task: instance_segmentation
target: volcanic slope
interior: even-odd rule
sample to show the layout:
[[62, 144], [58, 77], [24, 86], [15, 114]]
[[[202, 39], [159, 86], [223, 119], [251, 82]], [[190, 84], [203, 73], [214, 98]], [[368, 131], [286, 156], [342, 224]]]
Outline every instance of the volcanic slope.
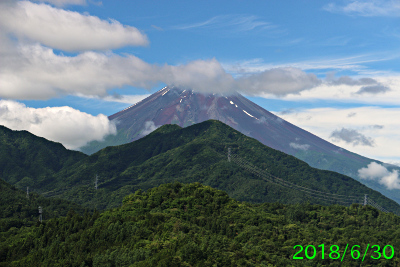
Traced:
[[[358, 175], [358, 170], [365, 167], [373, 161], [382, 164], [381, 162], [358, 155], [334, 145], [280, 118], [252, 102], [239, 94], [224, 96], [213, 94], [206, 95], [189, 90], [165, 87], [147, 98], [124, 110], [108, 117], [117, 124], [117, 134], [108, 136], [103, 142], [93, 141], [80, 150], [87, 154], [91, 154], [105, 147], [129, 143], [142, 137], [159, 126], [167, 124], [175, 124], [184, 127], [211, 119], [218, 120], [228, 125], [246, 135], [255, 138], [265, 145], [301, 159], [313, 167], [321, 169], [334, 171], [351, 177], [391, 198], [400, 203], [400, 190], [396, 189], [390, 190], [376, 180], [360, 179]], [[394, 165], [384, 164], [390, 172], [400, 168]]]
[[[294, 157], [266, 146], [254, 139], [249, 137], [218, 121], [210, 120], [205, 122], [182, 128], [176, 125], [164, 125], [148, 135], [132, 143], [113, 147], [108, 147], [61, 171], [45, 184], [41, 189], [44, 196], [57, 196], [92, 208], [103, 209], [118, 206], [124, 196], [139, 189], [145, 190], [162, 184], [176, 181], [185, 183], [198, 182], [226, 191], [230, 196], [238, 200], [257, 203], [266, 202], [297, 203], [307, 202], [326, 205], [348, 201], [346, 197], [336, 197], [331, 195], [326, 198], [320, 195], [311, 195], [299, 190], [278, 185], [259, 177], [254, 173], [245, 169], [233, 161], [227, 162], [227, 148], [231, 148], [233, 155], [237, 155], [258, 168], [292, 183], [312, 189], [334, 194], [356, 196], [355, 202], [360, 203], [366, 194], [380, 205], [391, 211], [400, 211], [398, 204], [351, 178], [334, 172], [319, 170]], [[97, 174], [99, 178], [97, 191], [94, 187], [94, 178]]]

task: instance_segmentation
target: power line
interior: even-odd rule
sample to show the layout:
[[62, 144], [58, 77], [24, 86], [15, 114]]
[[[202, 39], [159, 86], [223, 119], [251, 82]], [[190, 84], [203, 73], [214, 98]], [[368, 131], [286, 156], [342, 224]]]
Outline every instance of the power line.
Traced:
[[278, 177], [272, 175], [255, 167], [237, 155], [231, 153], [231, 159], [237, 164], [267, 181], [286, 187], [298, 190], [315, 196], [321, 197], [329, 198], [325, 200], [336, 202], [347, 203], [360, 203], [360, 201], [355, 201], [356, 199], [360, 200], [360, 197], [335, 194], [321, 191], [312, 189], [294, 184], [288, 181], [282, 179]]
[[[228, 150], [228, 161], [231, 162], [232, 161], [241, 167], [249, 171], [263, 179], [269, 182], [285, 187], [301, 191], [310, 195], [314, 198], [337, 203], [343, 203], [350, 204], [354, 203], [363, 204], [364, 206], [369, 205], [377, 209], [386, 213], [390, 212], [384, 208], [380, 206], [365, 194], [363, 201], [355, 201], [356, 199], [361, 200], [361, 197], [347, 195], [343, 195], [325, 192], [301, 186], [282, 179], [271, 174], [254, 166], [236, 154], [232, 153], [230, 147]], [[395, 214], [400, 216], [398, 213], [393, 213]]]

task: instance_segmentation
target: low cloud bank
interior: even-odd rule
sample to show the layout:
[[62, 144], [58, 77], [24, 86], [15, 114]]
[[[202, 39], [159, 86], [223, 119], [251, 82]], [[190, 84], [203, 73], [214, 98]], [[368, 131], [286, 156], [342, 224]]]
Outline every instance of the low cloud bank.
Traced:
[[38, 109], [26, 107], [24, 104], [13, 101], [5, 100], [0, 100], [0, 124], [14, 130], [26, 130], [34, 134], [56, 142], [61, 142], [67, 149], [77, 149], [94, 140], [101, 141], [106, 136], [110, 134], [116, 134], [116, 127], [105, 115], [101, 114], [94, 116], [69, 107], [56, 107], [38, 108]]
[[373, 180], [377, 181], [388, 189], [400, 189], [400, 179], [399, 175], [398, 170], [394, 170], [391, 172], [385, 167], [382, 165], [375, 162], [371, 162], [366, 168], [362, 168], [358, 170], [358, 176], [362, 179], [369, 180]]
[[230, 74], [226, 73], [221, 64], [215, 59], [193, 61], [183, 65], [174, 66], [170, 65], [156, 65], [147, 63], [133, 55], [125, 56], [95, 52], [85, 52], [72, 57], [56, 54], [52, 49], [37, 44], [33, 45], [20, 46], [15, 53], [7, 55], [4, 59], [5, 64], [0, 65], [0, 73], [2, 80], [0, 87], [0, 97], [11, 99], [47, 99], [58, 96], [71, 94], [76, 95], [106, 97], [109, 89], [129, 85], [149, 89], [161, 83], [186, 89], [192, 89], [199, 92], [229, 94], [238, 91], [249, 95], [270, 94], [282, 96], [303, 91], [317, 86], [320, 82], [314, 74], [308, 74], [299, 69], [293, 68], [283, 68], [267, 70], [261, 73], [242, 77], [236, 80]]

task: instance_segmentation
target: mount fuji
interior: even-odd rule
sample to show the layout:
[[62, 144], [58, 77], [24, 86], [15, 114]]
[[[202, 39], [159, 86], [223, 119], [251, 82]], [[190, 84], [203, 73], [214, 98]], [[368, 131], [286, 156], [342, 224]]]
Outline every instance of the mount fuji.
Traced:
[[[300, 128], [282, 119], [247, 99], [238, 93], [227, 96], [216, 94], [205, 94], [189, 90], [185, 90], [174, 87], [165, 87], [145, 99], [109, 117], [116, 125], [118, 134], [107, 136], [103, 142], [93, 141], [80, 150], [88, 155], [108, 146], [115, 146], [131, 142], [139, 139], [161, 126], [167, 124], [177, 124], [182, 127], [188, 126], [211, 119], [218, 120], [272, 148], [294, 156], [306, 162], [313, 167], [321, 169], [334, 171], [351, 177], [390, 198], [400, 203], [400, 190], [389, 190], [377, 181], [358, 178], [358, 170], [366, 166], [373, 161], [383, 164], [381, 162], [364, 157], [346, 150], [324, 140], [311, 133]], [[392, 165], [385, 165], [389, 170], [400, 169]]]

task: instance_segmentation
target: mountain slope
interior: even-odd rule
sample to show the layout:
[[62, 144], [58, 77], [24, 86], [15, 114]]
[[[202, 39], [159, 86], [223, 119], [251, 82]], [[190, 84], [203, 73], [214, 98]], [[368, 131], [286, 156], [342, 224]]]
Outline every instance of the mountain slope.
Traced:
[[25, 190], [27, 186], [32, 187], [36, 187], [39, 182], [49, 179], [54, 174], [64, 168], [71, 165], [88, 156], [80, 152], [68, 150], [60, 143], [53, 142], [34, 135], [26, 131], [13, 131], [5, 127], [0, 125], [0, 178], [11, 184], [15, 185], [18, 188]]
[[38, 206], [41, 206], [43, 211], [42, 215], [44, 220], [61, 216], [66, 216], [69, 210], [72, 209], [83, 215], [86, 209], [76, 204], [65, 200], [52, 198], [46, 198], [35, 193], [30, 193], [28, 199], [26, 193], [20, 190], [0, 179], [0, 232], [7, 232], [7, 230], [13, 227], [30, 226], [34, 224], [38, 221]]
[[[147, 98], [124, 110], [108, 117], [117, 124], [117, 134], [108, 136], [103, 142], [95, 141], [80, 149], [85, 153], [91, 154], [105, 147], [129, 143], [142, 137], [160, 125], [175, 124], [184, 127], [211, 119], [218, 120], [272, 148], [294, 156], [306, 162], [311, 166], [316, 168], [338, 172], [351, 177], [393, 199], [400, 203], [400, 190], [395, 189], [389, 190], [383, 185], [374, 180], [362, 179], [358, 178], [358, 170], [366, 166], [373, 161], [379, 162], [356, 154], [334, 145], [278, 117], [247, 99], [239, 94], [224, 96], [211, 94], [205, 95], [191, 91], [165, 87]], [[392, 165], [384, 165], [391, 171], [399, 168]]]
[[[341, 263], [329, 249], [332, 244], [339, 246], [339, 256], [348, 244], [348, 252], [344, 258], [345, 266], [359, 266], [361, 259], [355, 260], [351, 256], [357, 257], [358, 250], [362, 253], [369, 244], [381, 252], [388, 243], [396, 250], [400, 245], [400, 217], [379, 212], [373, 208], [354, 205], [348, 208], [337, 206], [324, 207], [317, 205], [286, 205], [275, 203], [267, 203], [257, 205], [239, 202], [228, 197], [226, 193], [197, 183], [189, 184], [172, 183], [160, 186], [144, 192], [139, 191], [124, 198], [122, 206], [99, 214], [81, 216], [71, 213], [65, 218], [59, 218], [31, 227], [0, 234], [0, 264], [15, 266], [36, 266], [39, 262], [44, 266], [216, 266], [293, 266], [339, 266]], [[369, 250], [362, 265], [369, 266], [399, 266], [400, 258], [398, 253], [394, 253], [392, 258], [388, 260], [383, 255], [377, 259], [377, 253]], [[305, 259], [299, 261], [292, 257], [300, 250], [299, 245], [304, 248], [310, 244], [314, 244], [317, 250], [314, 260], [307, 260], [304, 250], [296, 255]], [[323, 256], [319, 245], [325, 243], [325, 251]], [[390, 256], [393, 252], [388, 249], [384, 255]], [[312, 248], [308, 248], [308, 255], [313, 256]]]
[[[55, 196], [73, 201], [89, 207], [96, 207], [100, 209], [108, 208], [117, 206], [124, 196], [139, 189], [147, 189], [165, 183], [176, 181], [187, 183], [198, 182], [226, 191], [230, 196], [240, 200], [259, 203], [266, 202], [298, 203], [308, 201], [315, 204], [322, 204], [327, 205], [335, 203], [320, 199], [316, 196], [307, 194], [299, 190], [280, 186], [263, 179], [232, 162], [227, 162], [227, 151], [229, 147], [242, 158], [261, 169], [292, 183], [312, 189], [335, 194], [357, 196], [356, 202], [361, 202], [366, 194], [383, 206], [390, 210], [400, 211], [398, 204], [349, 177], [334, 172], [315, 169], [294, 157], [263, 145], [258, 141], [245, 135], [218, 121], [211, 120], [184, 128], [174, 125], [164, 125], [145, 137], [131, 143], [114, 147], [108, 147], [57, 173], [54, 178], [42, 184], [42, 193], [47, 196]], [[100, 177], [98, 190], [94, 190], [94, 178], [96, 174]], [[337, 199], [339, 203], [345, 199]]]

